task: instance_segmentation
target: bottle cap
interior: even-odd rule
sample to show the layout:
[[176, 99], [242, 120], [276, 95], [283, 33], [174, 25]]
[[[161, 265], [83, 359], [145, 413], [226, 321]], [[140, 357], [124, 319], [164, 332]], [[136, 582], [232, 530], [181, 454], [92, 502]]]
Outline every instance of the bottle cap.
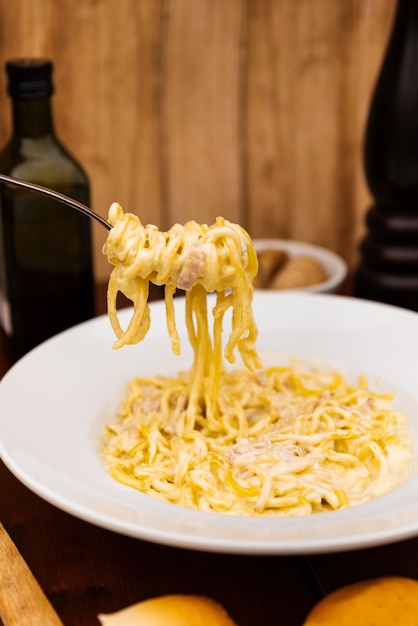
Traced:
[[24, 59], [8, 60], [5, 65], [7, 75], [9, 80], [8, 87], [8, 94], [13, 98], [26, 99], [48, 97], [52, 94], [54, 90], [52, 80], [53, 63], [48, 59], [40, 59], [22, 58]]

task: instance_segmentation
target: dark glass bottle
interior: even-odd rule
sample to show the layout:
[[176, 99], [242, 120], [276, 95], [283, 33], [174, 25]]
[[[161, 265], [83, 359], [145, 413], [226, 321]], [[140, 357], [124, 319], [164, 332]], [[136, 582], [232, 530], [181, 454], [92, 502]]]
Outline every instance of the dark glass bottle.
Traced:
[[360, 263], [354, 278], [354, 292], [357, 296], [393, 304], [418, 311], [418, 4], [417, 0], [398, 0], [392, 32], [371, 103], [365, 137], [365, 171], [369, 187], [374, 198], [374, 204], [369, 210], [366, 217], [367, 233], [360, 247]]
[[[75, 324], [94, 316], [94, 300], [91, 231], [90, 219], [55, 201], [20, 188], [0, 184], [0, 321], [15, 359], [47, 338]], [[89, 181], [84, 171], [74, 158], [63, 146], [55, 135], [51, 99], [53, 91], [52, 76], [53, 67], [50, 60], [12, 60], [6, 63], [8, 90], [12, 103], [12, 136], [0, 153], [0, 171], [11, 176], [48, 187], [89, 205]]]

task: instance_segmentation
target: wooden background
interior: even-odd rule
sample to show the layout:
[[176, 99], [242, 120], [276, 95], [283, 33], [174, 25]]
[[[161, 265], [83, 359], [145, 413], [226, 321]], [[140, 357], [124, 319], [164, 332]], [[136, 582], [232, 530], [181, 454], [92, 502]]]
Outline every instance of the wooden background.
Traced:
[[[217, 214], [244, 225], [253, 237], [273, 236], [299, 239], [324, 245], [340, 253], [353, 266], [366, 212], [370, 200], [362, 169], [362, 139], [370, 98], [391, 28], [396, 0], [0, 0], [0, 62], [16, 56], [48, 56], [54, 61], [56, 92], [54, 106], [57, 133], [88, 170], [92, 186], [92, 207], [105, 217], [112, 201], [118, 200], [126, 211], [136, 212], [144, 223], [151, 222], [166, 230], [173, 222], [191, 219], [212, 224]], [[0, 143], [8, 138], [10, 122], [3, 69], [0, 76]], [[108, 278], [109, 268], [100, 251], [106, 234], [95, 225], [94, 231], [96, 276], [100, 281]]]

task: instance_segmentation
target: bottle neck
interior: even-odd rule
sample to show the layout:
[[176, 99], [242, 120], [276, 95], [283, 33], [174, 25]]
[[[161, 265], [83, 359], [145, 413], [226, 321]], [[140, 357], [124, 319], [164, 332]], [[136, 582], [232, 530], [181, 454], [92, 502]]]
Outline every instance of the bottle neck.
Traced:
[[45, 136], [54, 134], [53, 119], [51, 101], [50, 97], [35, 99], [12, 99], [12, 111], [13, 131], [14, 137], [25, 138], [25, 137], [38, 138]]

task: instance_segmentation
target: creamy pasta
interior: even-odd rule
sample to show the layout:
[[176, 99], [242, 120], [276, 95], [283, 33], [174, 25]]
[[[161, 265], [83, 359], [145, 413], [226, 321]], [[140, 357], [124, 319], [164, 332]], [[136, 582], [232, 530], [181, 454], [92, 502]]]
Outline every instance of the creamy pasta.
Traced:
[[[112, 477], [145, 493], [183, 506], [236, 515], [303, 515], [355, 505], [386, 493], [402, 480], [410, 470], [411, 448], [405, 417], [393, 408], [391, 396], [372, 391], [363, 377], [352, 385], [338, 372], [307, 368], [295, 363], [280, 367], [263, 367], [256, 350], [257, 331], [251, 305], [253, 293], [252, 281], [257, 271], [257, 259], [249, 235], [240, 227], [220, 218], [210, 227], [190, 222], [164, 233], [152, 226], [143, 226], [136, 216], [124, 213], [117, 203], [109, 211], [110, 232], [104, 250], [114, 267], [109, 281], [108, 304], [110, 319], [117, 337], [115, 348], [144, 339], [150, 323], [150, 314], [147, 302], [149, 282], [164, 286], [168, 328], [174, 352], [179, 354], [180, 348], [175, 321], [173, 296], [177, 288], [185, 290], [187, 331], [194, 353], [192, 368], [173, 377], [153, 376], [131, 380], [115, 423], [106, 426], [103, 457]], [[119, 326], [115, 300], [121, 290], [134, 304], [133, 316], [126, 330]], [[222, 344], [222, 321], [227, 308], [232, 308], [231, 330], [224, 350]], [[210, 326], [206, 295], [209, 290], [217, 293]], [[225, 365], [235, 361], [235, 349], [241, 355], [244, 366], [237, 369]]]
[[[239, 226], [219, 217], [211, 227], [191, 221], [182, 226], [177, 224], [167, 232], [161, 232], [153, 225], [144, 226], [136, 215], [123, 212], [119, 204], [113, 203], [109, 211], [110, 231], [104, 249], [110, 263], [114, 265], [108, 285], [108, 311], [117, 339], [114, 348], [140, 341], [145, 337], [150, 325], [150, 314], [147, 302], [150, 281], [157, 285], [164, 285], [168, 329], [174, 353], [179, 355], [180, 345], [176, 327], [173, 297], [177, 288], [186, 291], [186, 320], [189, 340], [194, 352], [191, 380], [191, 387], [187, 410], [191, 427], [200, 401], [205, 403], [207, 415], [216, 408], [215, 402], [222, 366], [222, 321], [227, 310], [232, 307], [232, 329], [224, 351], [225, 358], [233, 364], [236, 349], [249, 369], [260, 367], [261, 363], [256, 351], [257, 330], [251, 307], [253, 292], [252, 281], [257, 271], [257, 257], [248, 234]], [[127, 329], [121, 329], [117, 315], [117, 294], [119, 290], [134, 303], [134, 314]], [[209, 326], [206, 292], [217, 292], [216, 304], [212, 313], [213, 319], [212, 338]]]

